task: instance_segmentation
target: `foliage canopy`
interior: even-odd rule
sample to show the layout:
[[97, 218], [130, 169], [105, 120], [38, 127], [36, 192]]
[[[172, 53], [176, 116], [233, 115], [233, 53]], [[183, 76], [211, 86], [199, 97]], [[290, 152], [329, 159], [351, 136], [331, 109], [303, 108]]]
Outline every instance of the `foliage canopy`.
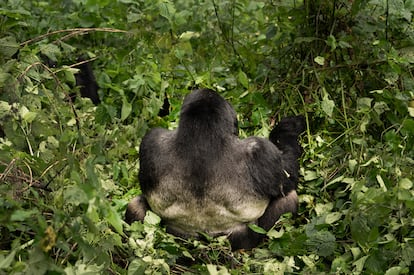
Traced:
[[[45, 274], [110, 273], [114, 274], [169, 273], [210, 273], [215, 274], [262, 273], [409, 274], [414, 272], [414, 118], [414, 2], [406, 0], [264, 1], [230, 0], [216, 1], [176, 0], [138, 1], [80, 0], [54, 1], [0, 0], [0, 272], [11, 274], [26, 273]], [[242, 136], [254, 135], [267, 136], [272, 125], [282, 116], [301, 113], [306, 115], [308, 130], [301, 140], [306, 152], [301, 160], [300, 209], [297, 215], [284, 217], [267, 233], [269, 240], [256, 250], [232, 253], [224, 236], [209, 241], [181, 240], [165, 233], [156, 215], [149, 214], [144, 224], [126, 225], [122, 220], [126, 203], [140, 192], [137, 180], [139, 142], [146, 131], [153, 126], [175, 127], [182, 98], [191, 87], [214, 88], [230, 101], [238, 112]], [[79, 56], [92, 63], [99, 87], [100, 104], [94, 106], [89, 99], [78, 97], [70, 101], [70, 95], [79, 91], [75, 84]], [[170, 114], [162, 119], [157, 115], [166, 96], [170, 103]]]

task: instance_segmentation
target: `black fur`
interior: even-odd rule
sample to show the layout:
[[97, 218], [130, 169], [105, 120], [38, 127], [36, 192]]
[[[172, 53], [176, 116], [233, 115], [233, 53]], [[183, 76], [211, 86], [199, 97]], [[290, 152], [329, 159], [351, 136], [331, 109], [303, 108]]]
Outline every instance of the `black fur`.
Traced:
[[139, 178], [142, 194], [129, 203], [126, 214], [126, 220], [130, 223], [136, 220], [143, 220], [145, 210], [150, 209], [161, 217], [169, 232], [182, 237], [197, 237], [200, 231], [214, 236], [227, 234], [234, 249], [244, 248], [249, 249], [255, 247], [263, 237], [250, 230], [248, 224], [253, 223], [269, 230], [283, 213], [296, 211], [297, 203], [296, 187], [299, 167], [298, 160], [302, 150], [297, 140], [298, 136], [304, 129], [304, 121], [302, 116], [285, 118], [271, 131], [270, 140], [256, 137], [250, 137], [243, 140], [239, 139], [236, 113], [230, 104], [215, 92], [211, 90], [194, 90], [185, 99], [181, 110], [179, 128], [173, 131], [157, 128], [152, 130], [143, 138], [140, 148], [140, 165]]
[[170, 112], [170, 103], [168, 99], [167, 95], [165, 92], [164, 97], [163, 104], [160, 110], [159, 111], [158, 116], [163, 117], [168, 116]]
[[[85, 98], [90, 98], [91, 102], [96, 105], [100, 103], [98, 92], [99, 87], [96, 81], [95, 76], [93, 72], [92, 67], [90, 62], [85, 62], [87, 63], [82, 63], [76, 66], [77, 69], [79, 69], [79, 72], [75, 74], [76, 86], [79, 86], [81, 96]], [[83, 57], [78, 59], [79, 63], [80, 62], [84, 61]], [[75, 96], [74, 94], [71, 94], [72, 100], [74, 100]]]

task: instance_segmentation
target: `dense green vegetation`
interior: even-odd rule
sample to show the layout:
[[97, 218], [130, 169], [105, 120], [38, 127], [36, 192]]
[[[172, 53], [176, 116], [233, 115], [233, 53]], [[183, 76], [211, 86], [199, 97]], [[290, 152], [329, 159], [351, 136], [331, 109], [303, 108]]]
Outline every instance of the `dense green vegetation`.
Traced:
[[[247, 273], [414, 274], [414, 26], [413, 22], [414, 2], [407, 0], [285, 0], [267, 1], [227, 0], [153, 0], [76, 0], [54, 1], [0, 0], [0, 274], [92, 274], [191, 273], [232, 274]], [[269, 240], [253, 251], [231, 252], [225, 237], [206, 242], [179, 239], [165, 233], [156, 216], [149, 216], [145, 223], [129, 226], [122, 221], [126, 203], [140, 192], [137, 179], [139, 141], [148, 129], [155, 126], [176, 128], [180, 103], [188, 89], [195, 86], [214, 88], [233, 104], [239, 115], [241, 136], [267, 136], [272, 125], [283, 116], [302, 113], [306, 115], [308, 129], [301, 139], [305, 152], [301, 160], [300, 205], [298, 215], [285, 215], [268, 234]], [[101, 103], [96, 106], [88, 99], [78, 97], [71, 102], [69, 95], [79, 89], [74, 87], [79, 55], [91, 62], [98, 82]], [[157, 115], [166, 95], [170, 102], [170, 114], [162, 119]]]

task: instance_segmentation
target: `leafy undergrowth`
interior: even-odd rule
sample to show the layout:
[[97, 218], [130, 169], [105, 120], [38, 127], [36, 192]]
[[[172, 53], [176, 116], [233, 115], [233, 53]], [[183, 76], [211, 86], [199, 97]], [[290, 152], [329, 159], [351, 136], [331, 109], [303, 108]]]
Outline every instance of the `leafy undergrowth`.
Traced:
[[[409, 1], [344, 0], [290, 1], [190, 1], [186, 0], [132, 1], [46, 1], [0, 0], [0, 274], [69, 274], [97, 273], [122, 274], [160, 273], [263, 274], [291, 273], [368, 274], [412, 274], [414, 263], [414, 81], [413, 77], [414, 45], [413, 4]], [[146, 131], [155, 126], [175, 128], [182, 97], [193, 87], [209, 87], [218, 91], [233, 104], [239, 115], [241, 136], [267, 136], [273, 124], [283, 116], [302, 113], [306, 115], [308, 129], [301, 139], [305, 152], [301, 160], [300, 203], [297, 215], [285, 215], [267, 234], [269, 239], [255, 250], [232, 252], [226, 239], [184, 240], [166, 234], [155, 215], [148, 215], [145, 223], [129, 226], [122, 221], [127, 202], [140, 192], [137, 179], [139, 142]], [[95, 105], [87, 98], [80, 97], [75, 76], [82, 61], [91, 64], [98, 84], [100, 103]], [[157, 116], [166, 96], [170, 103], [169, 114], [163, 117]]]

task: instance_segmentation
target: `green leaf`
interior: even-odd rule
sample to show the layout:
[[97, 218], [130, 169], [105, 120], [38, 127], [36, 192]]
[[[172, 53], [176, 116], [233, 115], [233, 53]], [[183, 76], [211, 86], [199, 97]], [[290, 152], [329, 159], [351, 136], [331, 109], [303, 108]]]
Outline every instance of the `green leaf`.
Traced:
[[363, 270], [365, 263], [369, 256], [364, 256], [359, 259], [353, 262], [353, 266], [354, 265], [357, 272], [359, 273]]
[[249, 81], [247, 76], [244, 72], [240, 70], [238, 74], [238, 79], [240, 83], [241, 83], [244, 88], [248, 89], [249, 87]]
[[354, 217], [352, 221], [351, 222], [351, 233], [354, 240], [358, 242], [365, 243], [369, 241], [369, 236], [371, 229], [368, 224], [367, 218], [361, 215], [357, 215], [359, 216]]
[[255, 232], [261, 234], [266, 234], [267, 232], [266, 230], [255, 224], [249, 224], [248, 227]]
[[128, 266], [128, 275], [145, 274], [146, 269], [147, 271], [147, 265], [148, 267], [149, 263], [147, 263], [141, 259], [134, 259]]
[[390, 268], [385, 272], [385, 275], [398, 275], [402, 274], [403, 268], [399, 266], [395, 266]]
[[213, 275], [231, 275], [225, 266], [219, 266], [211, 264], [207, 264], [206, 266], [207, 268], [208, 274]]
[[73, 86], [76, 82], [75, 74], [79, 72], [79, 69], [77, 69], [66, 67], [64, 65], [65, 70], [64, 71], [65, 78], [67, 82], [72, 84]]
[[53, 61], [57, 61], [61, 54], [60, 48], [57, 45], [53, 44], [42, 44], [41, 43], [40, 48], [41, 53], [48, 57], [49, 59]]
[[337, 43], [336, 39], [333, 35], [329, 35], [326, 41], [327, 45], [331, 47], [331, 51], [334, 51], [336, 48], [337, 47]]
[[333, 212], [328, 214], [327, 214], [325, 218], [326, 225], [327, 224], [333, 224], [339, 220], [341, 219], [342, 215], [342, 213], [340, 212]]
[[304, 179], [306, 181], [311, 181], [316, 179], [320, 177], [319, 176], [317, 172], [315, 171], [306, 170], [305, 172]]
[[340, 40], [338, 43], [338, 46], [343, 49], [346, 48], [352, 48], [351, 44], [348, 43], [348, 42]]
[[64, 200], [67, 205], [73, 204], [73, 205], [77, 206], [81, 204], [87, 204], [89, 200], [85, 192], [81, 188], [76, 185], [71, 185], [73, 186], [69, 186], [65, 189], [64, 196]]
[[322, 216], [322, 215], [327, 213], [331, 211], [333, 207], [333, 204], [331, 203], [324, 203], [326, 204], [321, 203], [317, 203], [314, 209], [316, 213], [318, 216]]
[[5, 269], [10, 267], [13, 262], [16, 252], [16, 251], [14, 248], [5, 258], [4, 256], [0, 254], [0, 269]]
[[296, 37], [294, 41], [295, 44], [308, 43], [315, 41], [319, 40], [318, 39], [317, 37]]
[[186, 56], [190, 56], [194, 53], [193, 52], [192, 46], [190, 41], [184, 41], [177, 44], [174, 50], [175, 55], [178, 59], [182, 59], [186, 57]]
[[375, 101], [374, 106], [373, 108], [375, 112], [379, 115], [380, 115], [386, 112], [387, 111], [391, 110], [390, 109], [386, 103], [382, 101], [380, 102], [376, 102]]
[[15, 210], [11, 215], [10, 220], [13, 221], [24, 221], [35, 216], [38, 212], [38, 211], [34, 209], [32, 210]]
[[172, 22], [173, 17], [176, 12], [174, 5], [170, 1], [166, 0], [162, 0], [161, 2], [160, 0], [158, 6], [160, 11], [160, 15]]
[[37, 113], [29, 111], [26, 106], [22, 106], [20, 110], [20, 114], [23, 120], [24, 120], [29, 123], [33, 122], [37, 116]]
[[122, 220], [120, 216], [111, 206], [107, 205], [106, 205], [109, 212], [107, 217], [107, 221], [113, 226], [118, 233], [122, 235], [123, 233], [123, 231]]
[[89, 264], [82, 263], [81, 261], [77, 261], [74, 266], [69, 266], [64, 270], [66, 275], [72, 275], [81, 274], [85, 275], [100, 274], [104, 273], [105, 269], [105, 265], [103, 264], [100, 265], [88, 263]]
[[348, 259], [346, 259], [350, 256], [346, 255], [340, 255], [342, 256], [338, 256], [332, 261], [331, 270], [331, 274], [339, 273], [337, 272], [339, 271], [344, 272], [344, 275], [348, 269]]
[[335, 249], [336, 245], [336, 241], [335, 237], [331, 232], [327, 231], [317, 231], [308, 236], [308, 239], [306, 243], [310, 248], [314, 249], [316, 253], [320, 256], [326, 257], [334, 254]]
[[10, 36], [5, 36], [7, 37], [0, 38], [0, 56], [3, 56], [3, 58], [8, 59], [12, 57], [18, 50], [20, 46], [16, 41], [14, 37]]
[[124, 98], [121, 111], [121, 120], [123, 121], [131, 114], [132, 110], [132, 104], [129, 102]]

